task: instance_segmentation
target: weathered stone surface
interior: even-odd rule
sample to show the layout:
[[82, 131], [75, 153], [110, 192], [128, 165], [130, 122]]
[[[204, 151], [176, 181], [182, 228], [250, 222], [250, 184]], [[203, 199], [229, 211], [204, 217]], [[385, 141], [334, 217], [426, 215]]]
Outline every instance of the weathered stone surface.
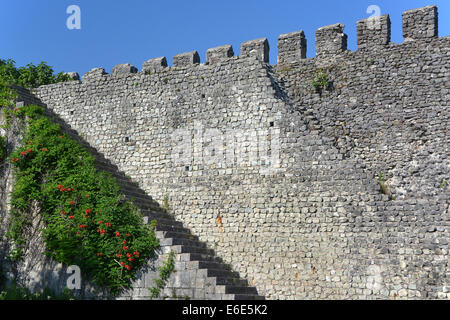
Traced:
[[370, 49], [374, 46], [381, 46], [389, 44], [391, 36], [391, 23], [389, 15], [385, 15], [381, 16], [374, 16], [374, 17], [358, 21], [357, 24], [357, 38], [358, 49], [363, 49], [365, 48]]
[[403, 28], [403, 35], [406, 42], [408, 41], [425, 39], [436, 38], [438, 37], [438, 10], [436, 6], [429, 6], [421, 8], [405, 11], [403, 14], [402, 26]]
[[200, 59], [199, 55], [197, 51], [193, 51], [191, 52], [190, 52], [179, 54], [173, 57], [173, 67], [187, 67], [191, 66], [195, 64], [199, 64], [200, 63]]
[[142, 67], [142, 72], [144, 73], [148, 73], [150, 74], [162, 70], [168, 66], [167, 62], [166, 57], [161, 57], [157, 58], [151, 59], [145, 62], [144, 63]]
[[124, 63], [126, 64], [120, 64], [115, 66], [112, 71], [112, 74], [116, 76], [128, 75], [130, 74], [137, 73], [138, 71], [138, 69], [134, 66], [128, 63]]
[[78, 73], [76, 72], [70, 72], [66, 73], [70, 78], [72, 80], [80, 80], [80, 77]]
[[207, 61], [209, 64], [213, 64], [217, 62], [225, 60], [233, 56], [235, 54], [231, 45], [226, 45], [224, 46], [208, 49], [206, 55]]
[[316, 55], [327, 54], [334, 54], [342, 52], [347, 50], [347, 35], [343, 31], [345, 27], [342, 23], [338, 23], [333, 25], [321, 27], [316, 32]]
[[298, 61], [306, 58], [307, 42], [305, 36], [304, 31], [300, 30], [300, 31], [284, 34], [280, 35], [278, 39], [278, 64], [290, 63]]
[[83, 75], [82, 80], [83, 81], [97, 80], [102, 77], [102, 76], [107, 75], [104, 68], [93, 68], [93, 69]]
[[[318, 30], [318, 58], [289, 61], [278, 67], [260, 63], [269, 55], [262, 40], [246, 43], [239, 57], [230, 57], [220, 63], [194, 67], [195, 53], [180, 57], [178, 67], [162, 73], [138, 74], [121, 78], [102, 77], [80, 83], [72, 82], [40, 87], [34, 94], [74, 129], [83, 134], [88, 142], [161, 204], [165, 198], [170, 205], [171, 214], [243, 277], [268, 299], [448, 299], [449, 238], [448, 217], [449, 204], [449, 121], [450, 37], [431, 37], [424, 41], [412, 41], [398, 45], [388, 43], [388, 19], [382, 29], [380, 34], [364, 29], [361, 39], [365, 50], [346, 51], [346, 37], [340, 24]], [[170, 246], [177, 249], [177, 267], [184, 273], [174, 276], [166, 292], [169, 296], [174, 288], [177, 295], [224, 298], [223, 288], [213, 287], [201, 268], [196, 270], [178, 246]], [[325, 59], [328, 66], [321, 69], [328, 77], [328, 85], [319, 94], [311, 84]], [[204, 291], [195, 290], [204, 283]]]
[[267, 63], [269, 62], [269, 44], [267, 38], [260, 38], [262, 39], [258, 39], [247, 41], [241, 44], [241, 56], [245, 57], [246, 56], [250, 56], [255, 57], [260, 60]]

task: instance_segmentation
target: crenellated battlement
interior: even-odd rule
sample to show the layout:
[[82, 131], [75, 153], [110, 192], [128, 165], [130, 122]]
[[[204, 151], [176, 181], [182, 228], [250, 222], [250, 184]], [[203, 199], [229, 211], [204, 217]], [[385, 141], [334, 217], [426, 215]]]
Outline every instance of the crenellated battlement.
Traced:
[[[402, 16], [402, 23], [404, 40], [405, 44], [412, 41], [426, 41], [438, 37], [438, 10], [436, 6], [429, 6], [405, 11]], [[357, 21], [356, 25], [358, 50], [369, 50], [388, 46], [391, 42], [391, 17], [387, 14]], [[316, 58], [327, 58], [338, 56], [347, 51], [348, 36], [344, 33], [345, 26], [341, 22], [331, 25], [322, 27], [316, 30]], [[278, 54], [277, 65], [287, 64], [306, 59], [307, 47], [307, 41], [304, 30], [300, 30], [280, 35], [277, 42]], [[194, 51], [179, 54], [173, 57], [173, 66], [169, 66], [166, 57], [153, 58], [143, 63], [141, 72], [148, 74], [155, 73], [172, 68], [187, 68], [196, 66], [201, 64], [198, 52]], [[240, 58], [255, 58], [265, 63], [269, 63], [269, 52], [270, 48], [267, 37], [243, 42], [240, 49]], [[206, 61], [203, 65], [215, 65], [226, 61], [235, 56], [234, 50], [231, 44], [208, 49], [206, 53]], [[130, 64], [119, 64], [112, 69], [112, 76], [124, 76], [138, 73], [138, 69]], [[82, 81], [94, 81], [107, 74], [103, 68], [95, 68], [82, 76]], [[79, 74], [72, 72], [68, 75], [74, 80], [80, 80]]]

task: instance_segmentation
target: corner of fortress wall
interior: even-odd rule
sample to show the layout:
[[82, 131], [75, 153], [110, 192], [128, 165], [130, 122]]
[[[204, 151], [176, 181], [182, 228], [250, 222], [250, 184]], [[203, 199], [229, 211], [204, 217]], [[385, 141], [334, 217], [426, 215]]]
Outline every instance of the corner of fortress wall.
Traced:
[[[269, 299], [343, 299], [448, 298], [448, 240], [450, 236], [447, 221], [449, 198], [444, 182], [450, 180], [448, 157], [449, 136], [444, 130], [448, 127], [450, 94], [448, 90], [450, 37], [438, 38], [437, 8], [432, 6], [406, 11], [403, 15], [404, 44], [391, 43], [391, 16], [385, 15], [356, 22], [358, 51], [347, 51], [348, 38], [341, 23], [319, 28], [316, 32], [316, 57], [306, 59], [307, 41], [303, 30], [281, 35], [278, 40], [278, 62], [275, 67], [268, 64], [269, 44], [266, 38], [243, 42], [240, 56], [235, 56], [231, 44], [209, 49], [202, 65], [197, 50], [176, 55], [170, 67], [165, 56], [146, 61], [140, 70], [129, 64], [117, 65], [109, 75], [103, 68], [95, 68], [81, 77], [72, 73], [73, 81], [40, 87], [34, 91], [35, 95], [121, 170], [130, 176], [150, 195], [159, 201], [167, 197], [175, 217], [180, 221]], [[273, 143], [270, 156], [279, 151], [278, 169], [263, 175], [264, 162], [250, 162], [253, 147], [272, 144], [273, 137], [279, 139], [279, 148]], [[318, 68], [329, 67], [334, 90], [313, 91], [310, 82]], [[382, 194], [377, 177], [382, 170], [392, 194]], [[225, 141], [218, 150], [211, 147], [217, 141]], [[245, 159], [239, 164], [238, 154]]]

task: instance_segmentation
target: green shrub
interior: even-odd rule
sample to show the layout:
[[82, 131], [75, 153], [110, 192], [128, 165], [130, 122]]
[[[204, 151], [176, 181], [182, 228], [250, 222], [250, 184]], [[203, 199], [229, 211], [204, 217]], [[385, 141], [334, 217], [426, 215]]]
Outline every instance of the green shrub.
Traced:
[[312, 81], [311, 80], [311, 85], [314, 87], [317, 92], [321, 92], [321, 91], [326, 89], [329, 85], [329, 79], [327, 74], [321, 69], [316, 72]]
[[15, 65], [15, 61], [11, 59], [6, 60], [0, 59], [0, 79], [10, 84], [14, 84], [28, 88], [35, 88], [44, 85], [70, 80], [70, 77], [62, 72], [55, 74], [52, 68], [43, 62], [36, 66], [32, 63], [30, 63], [25, 67], [21, 67], [17, 68]]
[[152, 229], [143, 224], [142, 216], [137, 207], [124, 199], [114, 178], [109, 174], [97, 171], [94, 166], [94, 158], [80, 144], [61, 132], [59, 125], [54, 124], [43, 115], [43, 108], [36, 106], [26, 106], [13, 112], [18, 118], [27, 116], [28, 124], [22, 146], [12, 153], [9, 157], [15, 168], [15, 183], [12, 195], [11, 225], [8, 234], [14, 243], [13, 259], [19, 259], [25, 240], [23, 234], [24, 227], [30, 223], [28, 215], [33, 201], [39, 203], [44, 222], [46, 226], [43, 231], [43, 237], [46, 244], [47, 255], [62, 263], [76, 265], [97, 285], [109, 288], [114, 295], [123, 288], [127, 288], [136, 271], [151, 257], [158, 246], [158, 242]]

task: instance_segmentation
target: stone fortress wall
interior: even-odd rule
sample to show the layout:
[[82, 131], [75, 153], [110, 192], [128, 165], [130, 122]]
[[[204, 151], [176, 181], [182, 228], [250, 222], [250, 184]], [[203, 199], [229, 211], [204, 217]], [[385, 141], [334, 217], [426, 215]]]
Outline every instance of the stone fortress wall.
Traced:
[[[316, 58], [306, 59], [307, 42], [302, 31], [281, 35], [278, 41], [278, 65], [268, 65], [269, 44], [266, 38], [242, 43], [240, 56], [235, 56], [231, 45], [208, 49], [206, 63], [201, 64], [197, 51], [176, 55], [170, 68], [164, 56], [144, 62], [141, 72], [129, 64], [117, 65], [109, 75], [101, 68], [92, 69], [80, 79], [73, 73], [74, 81], [39, 87], [33, 92], [36, 97], [82, 136], [91, 145], [159, 202], [168, 199], [171, 214], [195, 235], [268, 299], [341, 299], [448, 298], [449, 250], [450, 159], [449, 155], [450, 37], [438, 37], [437, 7], [431, 6], [404, 12], [403, 17], [404, 44], [390, 43], [390, 16], [357, 22], [358, 51], [347, 51], [347, 38], [342, 24], [323, 27], [316, 31]], [[328, 75], [327, 86], [316, 90], [310, 83], [320, 73]], [[381, 172], [386, 181], [383, 193], [378, 178]]]

